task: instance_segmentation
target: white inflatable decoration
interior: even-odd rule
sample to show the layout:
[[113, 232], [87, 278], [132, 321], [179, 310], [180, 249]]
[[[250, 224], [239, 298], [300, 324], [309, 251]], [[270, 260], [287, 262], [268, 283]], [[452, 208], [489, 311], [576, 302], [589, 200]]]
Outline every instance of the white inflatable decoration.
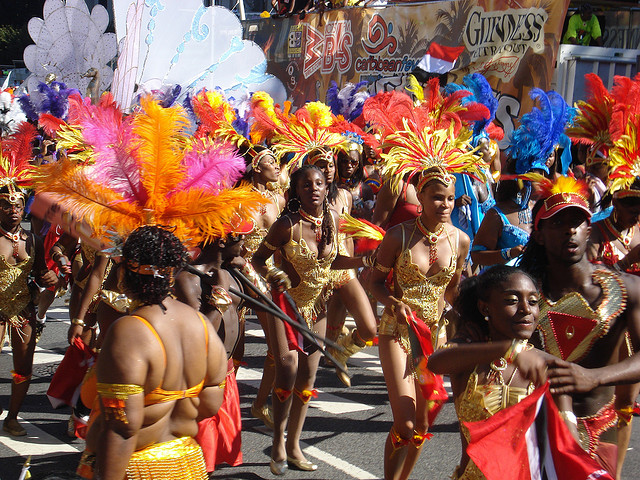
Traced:
[[[54, 74], [56, 81], [63, 82], [70, 88], [77, 88], [84, 96], [91, 79], [100, 79], [99, 91], [104, 92], [112, 84], [113, 72], [108, 64], [117, 54], [116, 34], [105, 32], [109, 22], [108, 10], [97, 4], [90, 13], [84, 0], [46, 0], [43, 9], [43, 19], [34, 16], [28, 23], [28, 31], [35, 44], [27, 46], [24, 52], [24, 62], [31, 74], [26, 81], [27, 89], [30, 93], [37, 91], [38, 84], [45, 81], [48, 75]], [[94, 69], [90, 77], [83, 77], [90, 69]]]
[[116, 33], [120, 47], [120, 55], [116, 75], [117, 83], [114, 87], [114, 95], [123, 107], [131, 106], [134, 84], [143, 85], [145, 90], [153, 90], [165, 85], [181, 85], [183, 95], [196, 92], [203, 88], [223, 90], [227, 97], [239, 97], [251, 92], [262, 90], [269, 92], [277, 103], [282, 104], [286, 98], [285, 88], [277, 78], [266, 73], [267, 62], [263, 50], [254, 42], [242, 39], [242, 26], [239, 20], [231, 11], [219, 6], [205, 7], [202, 0], [114, 0]]

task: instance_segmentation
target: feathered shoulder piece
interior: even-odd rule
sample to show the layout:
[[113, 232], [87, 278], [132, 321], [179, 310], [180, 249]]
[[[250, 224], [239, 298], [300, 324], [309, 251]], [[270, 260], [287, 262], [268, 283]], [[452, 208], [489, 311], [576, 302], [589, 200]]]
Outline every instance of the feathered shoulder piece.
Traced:
[[567, 128], [566, 134], [578, 143], [589, 145], [589, 155], [587, 162], [600, 150], [606, 158], [612, 145], [610, 128], [615, 100], [614, 96], [607, 90], [599, 76], [595, 74], [585, 74], [585, 83], [588, 94], [587, 100], [582, 100], [577, 103], [577, 113], [573, 120], [573, 124]]
[[1, 147], [0, 152], [0, 186], [4, 187], [8, 187], [9, 193], [1, 195], [11, 203], [15, 203], [20, 198], [24, 199], [24, 195], [21, 189], [31, 187], [33, 178], [34, 168], [30, 162], [32, 155], [33, 142], [37, 134], [35, 127], [31, 124], [27, 122], [22, 122], [18, 127], [16, 132], [9, 136], [3, 138], [0, 142]]
[[[91, 165], [81, 165], [65, 157], [56, 163], [42, 166], [36, 181], [38, 191], [50, 193], [68, 210], [91, 225], [97, 236], [106, 242], [108, 230], [124, 237], [142, 225], [162, 225], [174, 227], [176, 236], [189, 246], [225, 236], [229, 223], [248, 219], [264, 200], [248, 186], [231, 188], [244, 172], [244, 162], [229, 145], [221, 145], [206, 137], [194, 138], [188, 134], [189, 121], [185, 111], [179, 104], [166, 109], [150, 98], [141, 98], [141, 108], [126, 119], [111, 123], [103, 133], [106, 137], [101, 144], [93, 143]], [[82, 127], [70, 126], [80, 130], [84, 140], [91, 130], [85, 121]]]
[[346, 142], [342, 135], [331, 130], [332, 125], [336, 122], [336, 118], [331, 112], [330, 107], [321, 102], [309, 102], [299, 109], [292, 115], [273, 107], [273, 101], [265, 94], [253, 105], [253, 113], [255, 120], [253, 132], [259, 132], [263, 135], [270, 130], [275, 133], [270, 138], [272, 149], [278, 158], [288, 154], [293, 154], [289, 164], [300, 164], [308, 153], [317, 149], [331, 149], [335, 148], [344, 149]]
[[534, 186], [538, 200], [543, 202], [534, 219], [534, 230], [538, 228], [539, 221], [550, 218], [557, 213], [562, 210], [569, 207], [575, 207], [580, 209], [586, 213], [589, 220], [592, 214], [589, 205], [589, 187], [585, 181], [569, 176], [560, 176], [554, 181], [542, 176], [538, 174], [528, 174], [528, 179], [533, 181]]
[[[365, 81], [361, 81], [356, 84], [348, 83], [340, 90], [335, 80], [331, 82], [326, 94], [326, 103], [330, 108], [332, 112], [336, 117], [341, 115], [349, 122], [354, 122], [359, 123], [357, 120], [361, 117], [364, 104], [366, 100], [370, 97], [370, 93], [364, 88], [369, 84]], [[358, 125], [361, 127], [364, 125]]]
[[521, 118], [521, 126], [512, 133], [508, 153], [515, 161], [516, 173], [521, 174], [537, 169], [549, 173], [546, 160], [556, 147], [567, 138], [564, 131], [574, 114], [574, 109], [569, 107], [560, 94], [554, 91], [545, 92], [538, 88], [534, 88], [529, 92], [532, 99], [539, 102], [540, 108], [535, 107]]

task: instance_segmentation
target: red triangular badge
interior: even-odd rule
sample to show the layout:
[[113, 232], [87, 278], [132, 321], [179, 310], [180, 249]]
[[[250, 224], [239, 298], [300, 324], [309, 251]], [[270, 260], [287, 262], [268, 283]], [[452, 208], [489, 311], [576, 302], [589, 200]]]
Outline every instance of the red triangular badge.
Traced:
[[596, 319], [590, 319], [585, 317], [550, 311], [547, 313], [552, 329], [553, 335], [563, 360], [566, 360], [577, 347], [586, 339], [598, 322]]

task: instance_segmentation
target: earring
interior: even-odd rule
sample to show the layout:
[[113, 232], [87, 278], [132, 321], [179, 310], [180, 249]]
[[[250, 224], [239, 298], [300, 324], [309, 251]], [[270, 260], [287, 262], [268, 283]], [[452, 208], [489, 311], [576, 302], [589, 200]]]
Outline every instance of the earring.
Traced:
[[485, 314], [484, 319], [486, 322], [489, 322], [490, 318], [487, 314], [486, 316]]
[[423, 209], [422, 205], [420, 204], [419, 204], [416, 209], [419, 216], [422, 213]]
[[287, 203], [287, 209], [292, 213], [297, 213], [300, 209], [300, 201], [296, 198], [291, 198]]

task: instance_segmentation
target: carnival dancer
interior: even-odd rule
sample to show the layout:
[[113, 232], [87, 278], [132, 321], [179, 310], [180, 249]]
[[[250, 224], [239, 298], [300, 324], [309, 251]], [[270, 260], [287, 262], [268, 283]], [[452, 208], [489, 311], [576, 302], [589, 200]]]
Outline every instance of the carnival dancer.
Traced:
[[[203, 138], [195, 139], [188, 134], [190, 126], [182, 106], [163, 108], [151, 98], [142, 98], [141, 109], [124, 119], [111, 114], [108, 121], [98, 115], [87, 117], [100, 124], [98, 133], [83, 129], [79, 140], [92, 155], [93, 165], [85, 167], [65, 157], [55, 165], [41, 167], [37, 188], [52, 194], [62, 208], [88, 223], [100, 241], [117, 247], [119, 241], [143, 225], [133, 243], [125, 243], [123, 266], [118, 271], [124, 290], [143, 303], [139, 317], [126, 316], [112, 324], [105, 339], [106, 360], [98, 361], [97, 393], [100, 400], [91, 415], [99, 421], [90, 426], [85, 454], [79, 471], [90, 467], [92, 452], [98, 453], [97, 462], [103, 478], [123, 478], [131, 455], [130, 466], [141, 465], [141, 470], [130, 470], [129, 478], [174, 478], [184, 456], [200, 464], [195, 478], [207, 478], [200, 448], [190, 439], [176, 439], [167, 420], [185, 415], [185, 424], [172, 430], [181, 435], [195, 435], [197, 410], [190, 399], [199, 395], [204, 375], [205, 337], [216, 338], [196, 312], [168, 297], [172, 287], [174, 270], [184, 259], [182, 247], [173, 238], [183, 239], [191, 247], [224, 236], [225, 226], [233, 220], [247, 220], [251, 211], [259, 207], [263, 198], [247, 186], [231, 187], [243, 175], [244, 163], [220, 162], [220, 149], [228, 151], [230, 147]], [[212, 358], [220, 372], [205, 377], [205, 384], [215, 388], [202, 391], [202, 405], [207, 405], [209, 394], [221, 396], [223, 390], [218, 387], [226, 375], [226, 362], [222, 346], [219, 357]], [[136, 436], [145, 413], [153, 414], [146, 424], [159, 420], [158, 429], [149, 429], [150, 438]], [[124, 350], [144, 368], [140, 371], [118, 362], [116, 353]], [[148, 337], [145, 348], [135, 349], [132, 342]], [[164, 461], [159, 469], [149, 465], [151, 457]], [[194, 358], [195, 367], [184, 357], [202, 352], [200, 359]], [[167, 238], [168, 232], [156, 225], [165, 225], [176, 233]], [[183, 333], [169, 335], [172, 325]], [[128, 419], [129, 406], [133, 407], [131, 424]], [[150, 443], [158, 443], [156, 450], [147, 449]], [[175, 391], [164, 391], [165, 386], [180, 389]], [[181, 374], [182, 364], [191, 366]], [[163, 346], [168, 346], [164, 363]], [[200, 412], [209, 416], [216, 411]], [[105, 137], [113, 141], [99, 143]], [[160, 420], [153, 412], [161, 412]], [[171, 253], [162, 254], [164, 247]], [[196, 330], [200, 339], [194, 339]]]
[[[13, 436], [24, 436], [27, 432], [18, 422], [17, 417], [30, 384], [36, 339], [36, 314], [31, 289], [38, 289], [38, 284], [43, 287], [53, 286], [58, 281], [55, 273], [47, 269], [42, 242], [38, 237], [23, 230], [21, 223], [23, 219], [26, 197], [23, 188], [30, 186], [33, 171], [29, 162], [31, 158], [31, 145], [36, 133], [35, 128], [24, 121], [14, 134], [2, 139], [0, 147], [0, 259], [0, 350], [4, 344], [5, 332], [9, 334], [12, 349], [13, 365], [10, 401], [6, 418], [3, 423], [3, 430]], [[29, 277], [34, 277], [36, 284], [30, 284]]]
[[[572, 111], [556, 91], [545, 92], [535, 88], [530, 91], [531, 98], [539, 101], [540, 108], [536, 107], [522, 117], [520, 127], [512, 133], [507, 151], [509, 158], [506, 168], [506, 174], [499, 184], [496, 193], [497, 205], [488, 211], [473, 242], [471, 257], [475, 265], [486, 266], [498, 264], [514, 264], [522, 253], [531, 233], [531, 184], [524, 177], [514, 178], [513, 174], [519, 176], [534, 172], [543, 173], [549, 176], [555, 161], [555, 154], [558, 144], [568, 145], [569, 141], [564, 132], [572, 115]], [[567, 172], [570, 161], [565, 156], [563, 166], [563, 172]]]
[[[618, 364], [618, 355], [612, 355], [624, 339], [624, 331], [628, 328], [633, 346], [640, 346], [640, 300], [630, 293], [640, 287], [640, 279], [591, 264], [586, 255], [587, 243], [591, 229], [587, 185], [569, 177], [560, 177], [556, 183], [541, 178], [539, 185], [540, 197], [533, 209], [533, 232], [519, 265], [538, 280], [541, 289], [539, 335], [543, 349], [559, 358], [554, 360], [549, 371], [553, 394], [572, 394], [562, 407], [567, 425], [572, 429], [583, 448], [613, 475], [616, 470], [615, 426], [617, 422], [612, 385], [637, 381], [640, 358], [636, 354]], [[575, 373], [582, 376], [578, 381]]]
[[240, 404], [233, 359], [243, 334], [244, 324], [243, 320], [245, 308], [241, 299], [229, 292], [230, 286], [239, 291], [243, 291], [242, 285], [238, 283], [227, 269], [233, 266], [243, 267], [243, 236], [254, 230], [252, 222], [244, 222], [237, 225], [229, 225], [225, 237], [213, 241], [201, 246], [200, 254], [191, 264], [193, 269], [179, 273], [176, 280], [176, 299], [200, 311], [211, 323], [225, 347], [227, 362], [227, 373], [222, 404], [215, 416], [198, 417], [198, 433], [195, 439], [202, 448], [208, 472], [214, 472], [215, 466], [225, 463], [234, 466], [242, 464], [241, 438], [241, 419]]
[[453, 475], [453, 479], [485, 479], [483, 475], [469, 457], [466, 450], [469, 439], [468, 429], [462, 423], [484, 420], [501, 410], [517, 403], [546, 381], [546, 354], [533, 348], [528, 342], [537, 327], [539, 309], [538, 304], [539, 296], [535, 281], [527, 274], [517, 268], [499, 265], [492, 267], [476, 277], [470, 277], [461, 284], [455, 310], [459, 317], [459, 323], [455, 337], [430, 356], [428, 366], [433, 372], [450, 375], [456, 410], [460, 425], [462, 446], [462, 455], [460, 463]]
[[[353, 268], [363, 266], [366, 259], [338, 256], [337, 232], [338, 226], [337, 215], [329, 209], [326, 199], [326, 180], [321, 170], [313, 165], [304, 165], [292, 174], [287, 206], [283, 213], [273, 225], [253, 258], [253, 263], [258, 273], [264, 276], [272, 287], [272, 293], [286, 290], [310, 329], [324, 337], [326, 320], [323, 313], [322, 294], [329, 281], [331, 268]], [[317, 466], [305, 458], [300, 446], [300, 439], [309, 401], [317, 394], [313, 388], [320, 355], [319, 351], [307, 352], [304, 345], [299, 345], [289, 337], [283, 322], [275, 322], [270, 325], [270, 337], [276, 363], [276, 372], [273, 397], [274, 433], [270, 466], [271, 472], [276, 475], [283, 475], [288, 467], [308, 471], [316, 470]], [[267, 267], [267, 260], [278, 251], [283, 255], [281, 268]], [[285, 444], [285, 428], [287, 433]]]
[[[446, 397], [441, 378], [426, 370], [426, 360], [438, 343], [444, 343], [445, 334], [441, 339], [438, 327], [446, 302], [453, 303], [469, 246], [468, 236], [448, 223], [456, 192], [452, 173], [465, 172], [483, 177], [477, 165], [477, 157], [467, 147], [472, 133], [462, 125], [461, 116], [455, 124], [453, 109], [463, 116], [467, 110], [459, 105], [461, 96], [438, 102], [426, 102], [414, 109], [410, 97], [392, 92], [394, 104], [410, 101], [409, 116], [402, 120], [396, 132], [387, 134], [384, 140], [385, 175], [396, 188], [403, 182], [417, 181], [416, 192], [422, 208], [419, 216], [389, 229], [378, 249], [376, 262], [371, 281], [372, 294], [386, 307], [379, 325], [379, 352], [392, 410], [394, 421], [385, 445], [384, 460], [385, 479], [408, 479], [425, 441], [429, 437], [428, 430]], [[383, 110], [373, 116], [388, 122], [389, 130], [393, 131], [393, 121]], [[469, 118], [473, 120], [488, 114], [484, 111], [472, 113]], [[432, 95], [436, 95], [437, 79], [428, 85]], [[393, 269], [393, 281], [391, 289], [386, 286], [387, 277]]]

